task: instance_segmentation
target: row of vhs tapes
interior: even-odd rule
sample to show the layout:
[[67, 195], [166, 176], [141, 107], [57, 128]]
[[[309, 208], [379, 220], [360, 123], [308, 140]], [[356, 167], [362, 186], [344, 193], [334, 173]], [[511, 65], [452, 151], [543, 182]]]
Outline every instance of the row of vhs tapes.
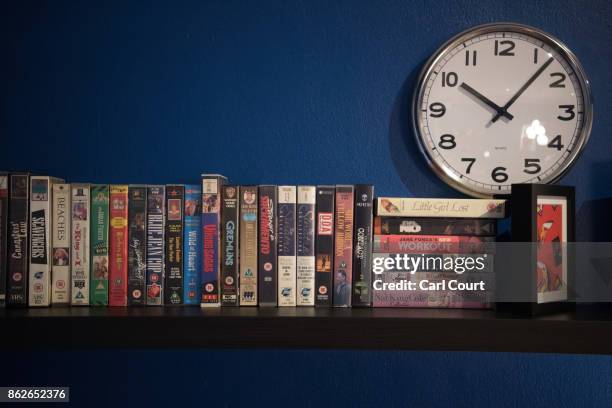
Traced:
[[202, 306], [331, 306], [342, 307], [371, 305], [371, 265], [373, 185], [307, 186], [276, 185], [242, 186], [225, 184], [221, 176], [205, 176], [203, 180], [203, 208]]
[[[3, 305], [36, 307], [53, 305], [92, 306], [111, 306], [181, 304], [185, 303], [200, 304], [199, 291], [199, 245], [192, 237], [199, 235], [200, 215], [197, 211], [201, 195], [199, 185], [109, 185], [78, 183], [68, 184], [58, 178], [20, 173], [0, 174], [0, 299]], [[164, 300], [161, 292], [166, 287]]]
[[58, 178], [20, 173], [0, 173], [0, 304], [11, 306], [126, 306], [199, 305], [203, 307], [232, 306], [370, 306], [372, 301], [372, 277], [373, 185], [308, 186], [230, 186], [223, 175], [203, 174], [200, 185], [108, 185], [77, 183], [69, 184]]

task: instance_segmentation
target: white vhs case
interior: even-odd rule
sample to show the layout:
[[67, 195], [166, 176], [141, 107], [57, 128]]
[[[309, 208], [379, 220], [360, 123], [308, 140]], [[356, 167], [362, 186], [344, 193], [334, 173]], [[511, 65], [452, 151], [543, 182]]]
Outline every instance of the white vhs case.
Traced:
[[70, 295], [70, 276], [71, 272], [70, 267], [71, 207], [71, 191], [70, 184], [62, 183], [53, 185], [53, 204], [52, 208], [53, 216], [52, 224], [53, 228], [52, 239], [52, 274], [51, 305], [69, 305], [71, 300]]
[[297, 306], [314, 306], [315, 302], [315, 221], [316, 186], [298, 186], [297, 191], [297, 196], [296, 249], [297, 259], [296, 268], [297, 286], [296, 290]]

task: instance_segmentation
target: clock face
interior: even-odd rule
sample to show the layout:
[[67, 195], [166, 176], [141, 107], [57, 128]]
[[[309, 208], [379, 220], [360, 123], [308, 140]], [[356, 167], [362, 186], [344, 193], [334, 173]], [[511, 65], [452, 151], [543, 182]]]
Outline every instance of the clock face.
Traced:
[[571, 52], [557, 40], [538, 30], [526, 26], [502, 23], [476, 27], [454, 38], [429, 60], [422, 72], [415, 97], [413, 117], [416, 135], [420, 146], [432, 168], [448, 183], [459, 190], [474, 196], [488, 196], [496, 194], [510, 194], [511, 183], [550, 183], [558, 179], [569, 167], [577, 157], [589, 136], [592, 122], [592, 105], [588, 82], [579, 63]]

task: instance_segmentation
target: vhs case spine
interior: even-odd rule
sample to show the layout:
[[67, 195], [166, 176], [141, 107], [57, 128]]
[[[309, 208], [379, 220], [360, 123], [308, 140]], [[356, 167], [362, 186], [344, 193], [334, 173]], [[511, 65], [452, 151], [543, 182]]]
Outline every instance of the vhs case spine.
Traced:
[[239, 270], [239, 202], [240, 190], [238, 186], [226, 185], [222, 187], [222, 222], [221, 257], [222, 255], [221, 270], [222, 281], [221, 284], [221, 298], [222, 306], [238, 306]]
[[200, 249], [202, 244], [201, 215], [201, 187], [198, 185], [186, 185], [185, 190], [184, 213], [184, 267], [183, 292], [184, 304], [189, 305], [200, 305], [201, 297], [201, 283], [200, 276], [201, 264]]
[[127, 285], [128, 263], [128, 185], [111, 185], [109, 189], [110, 193], [110, 199], [109, 260], [110, 264], [109, 279], [109, 306], [127, 306]]
[[336, 186], [335, 239], [335, 254], [334, 258], [333, 307], [351, 307], [351, 295], [353, 248], [353, 221], [354, 199], [354, 187], [348, 185]]
[[241, 186], [240, 191], [240, 242], [239, 246], [240, 256], [240, 264], [239, 262], [240, 275], [239, 280], [240, 306], [257, 306], [258, 302], [257, 295], [258, 285], [258, 281], [257, 271], [258, 267], [257, 256], [257, 219], [258, 209], [257, 202], [258, 190], [257, 186]]
[[201, 220], [202, 232], [202, 260], [201, 279], [202, 291], [201, 307], [216, 307], [220, 306], [220, 251], [220, 196], [222, 186], [228, 181], [224, 176], [213, 174], [203, 174], [201, 179], [202, 183], [202, 216]]
[[9, 185], [10, 189], [9, 196], [9, 216], [8, 257], [8, 271], [7, 306], [26, 306], [28, 302], [27, 294], [29, 271], [29, 190], [30, 178], [29, 174], [11, 174]]
[[353, 282], [352, 307], [370, 307], [372, 302], [372, 271], [373, 205], [374, 185], [355, 185], [354, 225], [353, 252]]
[[165, 219], [165, 186], [161, 185], [152, 185], [147, 187], [147, 257], [146, 261], [147, 269], [146, 277], [147, 281], [147, 285], [146, 302], [147, 306], [161, 306], [163, 302], [164, 245]]
[[439, 217], [462, 218], [480, 218], [491, 219], [504, 218], [506, 215], [506, 200], [490, 199], [446, 199], [424, 198], [411, 198], [377, 197], [376, 215], [383, 217]]
[[166, 233], [165, 240], [166, 244], [165, 275], [165, 305], [178, 305], [183, 304], [183, 216], [184, 186], [180, 185], [170, 185], [166, 187]]
[[454, 235], [477, 236], [496, 236], [497, 230], [497, 224], [496, 220], [486, 219], [472, 219], [466, 218], [462, 219], [446, 218], [429, 218], [407, 217], [375, 217], [374, 224], [374, 234], [381, 235]]
[[277, 300], [277, 216], [277, 187], [273, 185], [261, 185], [259, 188], [259, 253], [258, 261], [259, 267], [258, 273], [259, 277], [259, 306], [277, 306]]
[[6, 306], [7, 282], [7, 252], [9, 235], [7, 231], [8, 225], [8, 219], [9, 183], [9, 175], [0, 173], [0, 308]]
[[90, 292], [89, 288], [90, 280], [90, 272], [89, 268], [90, 254], [90, 186], [87, 184], [72, 184], [71, 211], [72, 220], [71, 225], [72, 232], [71, 237], [71, 277], [72, 281], [71, 290], [71, 305], [80, 306], [86, 306], [90, 304]]
[[51, 254], [52, 214], [52, 192], [53, 184], [64, 182], [61, 180], [46, 176], [32, 176], [30, 187], [30, 255], [29, 288], [29, 307], [50, 306], [51, 294], [51, 280], [52, 258]]
[[296, 194], [296, 186], [278, 186], [278, 245], [277, 249], [278, 253], [278, 306], [296, 306]]
[[315, 253], [316, 261], [315, 284], [316, 289], [315, 302], [315, 306], [328, 307], [332, 305], [332, 275], [334, 251], [334, 218], [335, 186], [317, 186], [316, 211], [316, 248]]
[[70, 305], [70, 294], [70, 243], [71, 229], [70, 225], [71, 213], [71, 191], [70, 184], [61, 183], [53, 185], [53, 222], [52, 245], [52, 282], [51, 305]]
[[109, 206], [109, 185], [90, 185], [91, 198], [90, 253], [91, 257], [90, 262], [90, 304], [96, 306], [104, 306], [108, 305], [109, 293], [109, 227], [110, 223]]
[[459, 253], [493, 253], [495, 238], [491, 237], [432, 235], [416, 235], [412, 236], [404, 235], [375, 235], [373, 242], [373, 253], [425, 253], [429, 254], [434, 253], [448, 254]]
[[146, 303], [145, 291], [146, 293], [146, 228], [147, 190], [146, 186], [137, 186], [131, 185], [128, 189], [128, 306], [144, 306]]
[[299, 306], [314, 306], [315, 302], [315, 238], [315, 221], [316, 187], [312, 186], [298, 186], [297, 191], [296, 253], [296, 304]]

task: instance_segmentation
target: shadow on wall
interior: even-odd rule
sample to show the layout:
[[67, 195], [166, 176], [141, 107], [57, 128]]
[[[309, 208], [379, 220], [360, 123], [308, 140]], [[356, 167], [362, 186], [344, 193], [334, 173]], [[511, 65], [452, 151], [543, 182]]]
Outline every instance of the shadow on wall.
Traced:
[[592, 164], [592, 172], [589, 179], [591, 184], [590, 188], [591, 194], [607, 194], [611, 195], [610, 197], [587, 200], [582, 204], [577, 213], [576, 218], [576, 239], [580, 242], [612, 242], [612, 193], [610, 193], [612, 182], [609, 177], [612, 173], [612, 161], [596, 162]]
[[395, 100], [390, 120], [389, 135], [389, 147], [393, 164], [402, 182], [409, 191], [409, 195], [419, 197], [461, 197], [462, 195], [441, 181], [429, 167], [425, 159], [422, 155], [417, 144], [412, 126], [412, 102], [413, 92], [416, 87], [421, 65], [412, 71], [404, 82]]

